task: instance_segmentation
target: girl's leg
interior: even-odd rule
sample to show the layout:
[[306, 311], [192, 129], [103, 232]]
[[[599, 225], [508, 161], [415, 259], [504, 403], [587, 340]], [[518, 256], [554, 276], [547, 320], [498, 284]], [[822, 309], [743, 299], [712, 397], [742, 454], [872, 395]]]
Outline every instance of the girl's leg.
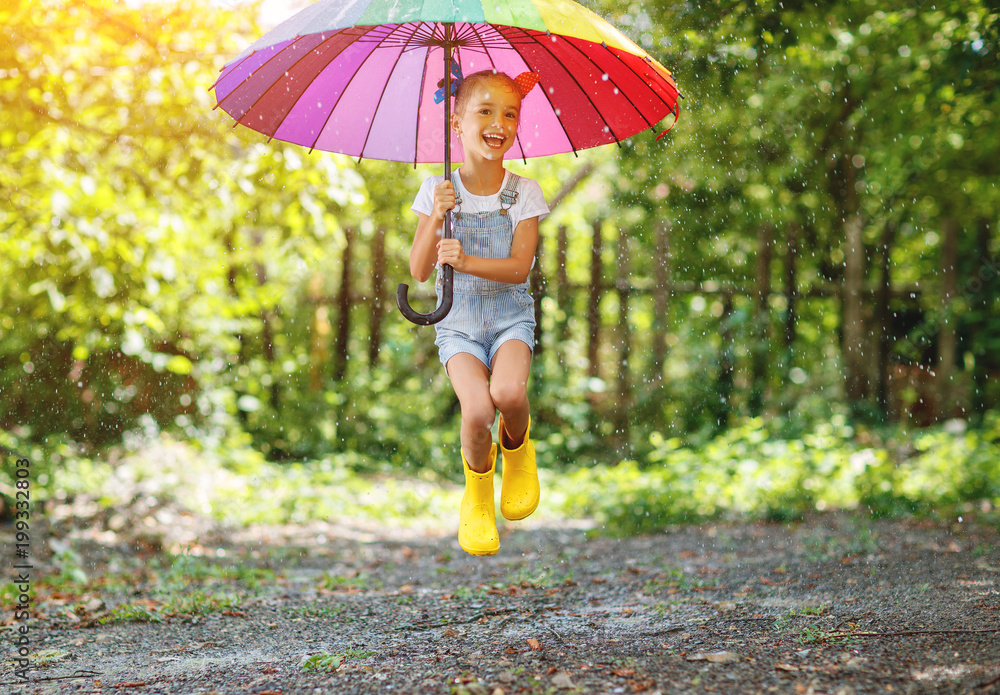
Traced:
[[497, 414], [490, 393], [490, 372], [479, 359], [468, 353], [458, 353], [448, 360], [447, 371], [461, 406], [461, 447], [471, 470], [481, 473], [488, 472], [494, 463], [489, 459], [492, 443], [491, 429]]
[[489, 384], [489, 395], [503, 418], [504, 427], [501, 433], [501, 444], [507, 449], [517, 449], [521, 444], [529, 423], [529, 402], [527, 394], [527, 384], [532, 356], [530, 348], [522, 341], [514, 339], [504, 343], [498, 348], [493, 360], [492, 378]]

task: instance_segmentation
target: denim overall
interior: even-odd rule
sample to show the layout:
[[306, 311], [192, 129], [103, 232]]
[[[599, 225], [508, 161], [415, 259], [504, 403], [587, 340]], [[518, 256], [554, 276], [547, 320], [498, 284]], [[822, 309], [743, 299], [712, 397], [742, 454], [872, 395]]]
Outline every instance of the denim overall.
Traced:
[[[528, 292], [529, 283], [511, 284], [488, 280], [454, 271], [454, 299], [451, 311], [435, 328], [440, 360], [446, 366], [449, 359], [459, 353], [470, 353], [490, 368], [497, 349], [505, 342], [512, 339], [522, 340], [531, 350], [534, 342], [534, 303]], [[470, 256], [493, 259], [510, 257], [514, 230], [507, 210], [517, 202], [520, 177], [511, 172], [500, 194], [500, 210], [480, 213], [464, 213], [460, 211], [461, 201], [455, 172], [452, 179], [456, 190], [456, 203], [452, 213], [453, 236], [461, 242], [463, 252]], [[436, 287], [439, 301], [442, 281], [439, 273]]]

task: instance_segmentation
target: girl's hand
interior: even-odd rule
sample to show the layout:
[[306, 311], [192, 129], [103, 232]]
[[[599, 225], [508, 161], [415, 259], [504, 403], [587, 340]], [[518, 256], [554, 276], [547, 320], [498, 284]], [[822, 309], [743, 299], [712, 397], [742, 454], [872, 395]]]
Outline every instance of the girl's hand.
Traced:
[[450, 180], [446, 180], [436, 186], [434, 190], [434, 203], [432, 216], [443, 222], [447, 212], [455, 207], [455, 193], [453, 184]]
[[438, 263], [442, 265], [446, 264], [451, 266], [457, 271], [462, 272], [464, 265], [466, 256], [458, 239], [443, 239], [437, 243], [438, 255]]

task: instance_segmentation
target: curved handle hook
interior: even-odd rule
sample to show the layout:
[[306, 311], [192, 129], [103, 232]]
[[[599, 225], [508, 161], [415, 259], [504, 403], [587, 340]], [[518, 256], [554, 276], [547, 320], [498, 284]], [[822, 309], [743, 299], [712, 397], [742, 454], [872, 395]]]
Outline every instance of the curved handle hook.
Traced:
[[[402, 283], [397, 286], [397, 305], [402, 315], [408, 320], [418, 325], [430, 325], [440, 322], [451, 311], [453, 300], [453, 276], [454, 270], [452, 266], [446, 264], [442, 265], [442, 296], [440, 305], [431, 313], [423, 314], [414, 311], [408, 304], [408, 286]], [[451, 179], [451, 141], [450, 134], [451, 110], [451, 98], [448, 96], [452, 62], [452, 23], [445, 23], [444, 28], [445, 40], [443, 45], [445, 94], [444, 103], [444, 179]], [[452, 239], [452, 225], [451, 211], [445, 214], [443, 229], [443, 239]]]
[[443, 265], [442, 270], [442, 296], [440, 305], [433, 311], [427, 314], [420, 314], [411, 308], [408, 301], [408, 285], [403, 283], [398, 285], [396, 295], [397, 305], [402, 315], [408, 320], [417, 325], [430, 325], [438, 323], [447, 316], [451, 309], [453, 301], [453, 268], [449, 265]]

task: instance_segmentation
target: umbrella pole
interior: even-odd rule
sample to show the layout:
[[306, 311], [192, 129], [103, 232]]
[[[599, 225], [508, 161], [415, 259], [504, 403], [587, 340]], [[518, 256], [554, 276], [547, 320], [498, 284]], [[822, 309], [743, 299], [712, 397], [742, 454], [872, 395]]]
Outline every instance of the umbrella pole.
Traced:
[[[428, 314], [417, 313], [410, 307], [407, 296], [409, 285], [402, 283], [397, 286], [397, 305], [402, 315], [408, 320], [418, 325], [430, 325], [441, 321], [450, 311], [453, 301], [453, 267], [445, 263], [442, 267], [442, 293], [441, 304], [432, 312]], [[444, 180], [450, 180], [451, 168], [450, 122], [451, 114], [451, 80], [452, 48], [451, 39], [452, 23], [444, 23], [445, 36], [443, 46], [444, 58]], [[443, 239], [452, 239], [452, 214], [449, 209], [444, 216]]]

